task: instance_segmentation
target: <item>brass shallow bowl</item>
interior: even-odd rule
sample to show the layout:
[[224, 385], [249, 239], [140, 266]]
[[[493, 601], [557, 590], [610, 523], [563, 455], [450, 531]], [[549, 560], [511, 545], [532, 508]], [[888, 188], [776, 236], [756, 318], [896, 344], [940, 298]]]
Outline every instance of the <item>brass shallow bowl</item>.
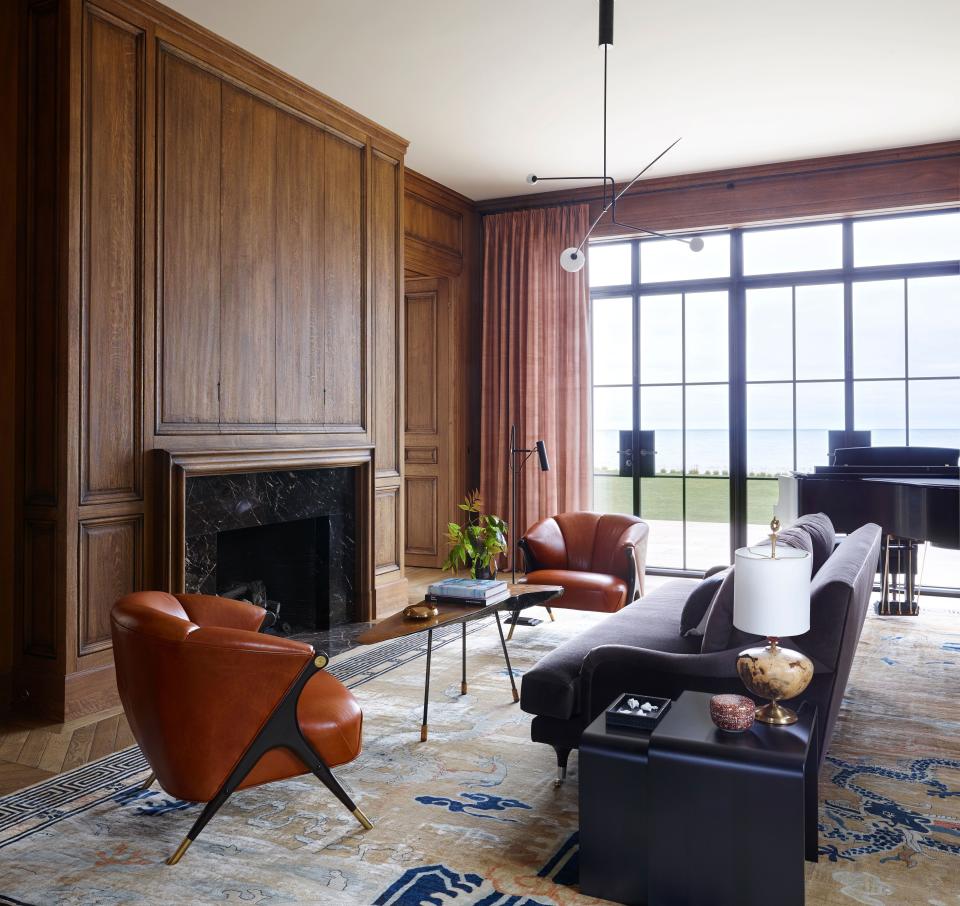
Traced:
[[403, 618], [417, 620], [425, 620], [438, 615], [439, 611], [435, 606], [425, 603], [421, 603], [407, 606], [403, 611]]

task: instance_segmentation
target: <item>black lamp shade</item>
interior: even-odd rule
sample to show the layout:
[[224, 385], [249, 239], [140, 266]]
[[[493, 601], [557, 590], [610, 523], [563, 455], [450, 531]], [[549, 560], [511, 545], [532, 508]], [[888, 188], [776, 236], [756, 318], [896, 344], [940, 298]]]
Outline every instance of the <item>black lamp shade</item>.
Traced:
[[549, 471], [549, 464], [545, 444], [542, 440], [537, 440], [535, 446], [538, 457], [541, 471]]

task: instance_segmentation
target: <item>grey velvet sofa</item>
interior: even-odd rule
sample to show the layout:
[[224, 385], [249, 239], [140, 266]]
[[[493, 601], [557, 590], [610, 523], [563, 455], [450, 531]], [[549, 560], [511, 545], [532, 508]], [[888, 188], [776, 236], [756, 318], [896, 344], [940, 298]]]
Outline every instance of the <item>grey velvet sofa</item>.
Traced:
[[[683, 690], [748, 694], [736, 672], [737, 653], [759, 639], [736, 631], [732, 624], [732, 570], [730, 575], [713, 576], [702, 581], [684, 579], [670, 582], [556, 648], [522, 677], [521, 709], [534, 715], [531, 728], [532, 741], [549, 744], [556, 750], [559, 783], [565, 775], [569, 752], [578, 746], [582, 730], [620, 694], [627, 691], [675, 699]], [[869, 603], [880, 550], [881, 529], [870, 523], [855, 531], [835, 547], [833, 527], [825, 515], [804, 516], [786, 531], [791, 543], [811, 550], [813, 557], [810, 630], [804, 635], [782, 641], [782, 645], [802, 651], [814, 662], [814, 678], [803, 694], [792, 702], [792, 708], [807, 700], [817, 704], [821, 762], [828, 748]], [[685, 606], [698, 604], [705, 611], [703, 636], [695, 630], [680, 634], [681, 614], [691, 624], [700, 614], [683, 614]]]

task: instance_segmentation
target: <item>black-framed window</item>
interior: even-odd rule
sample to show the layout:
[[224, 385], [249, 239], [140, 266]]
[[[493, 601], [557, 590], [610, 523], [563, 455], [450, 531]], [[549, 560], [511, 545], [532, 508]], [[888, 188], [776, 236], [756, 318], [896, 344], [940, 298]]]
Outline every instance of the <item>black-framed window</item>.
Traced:
[[[624, 239], [591, 243], [589, 265], [593, 343], [594, 454], [595, 508], [638, 513], [653, 523], [648, 563], [669, 571], [697, 570], [729, 559], [734, 548], [754, 539], [769, 520], [777, 495], [776, 474], [826, 462], [828, 429], [871, 429], [874, 444], [960, 446], [960, 208], [943, 211], [903, 213], [707, 233], [702, 253], [691, 253], [683, 244], [660, 239]], [[621, 431], [655, 431], [655, 475], [636, 479], [620, 476]], [[960, 561], [943, 554], [944, 567], [925, 576], [925, 584], [958, 584]]]

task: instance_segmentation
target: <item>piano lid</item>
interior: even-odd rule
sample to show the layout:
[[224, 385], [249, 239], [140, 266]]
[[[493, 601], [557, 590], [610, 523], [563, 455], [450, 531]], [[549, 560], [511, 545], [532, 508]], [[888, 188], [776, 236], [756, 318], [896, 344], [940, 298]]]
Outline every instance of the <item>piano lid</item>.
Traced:
[[960, 449], [953, 448], [906, 446], [889, 446], [885, 447], [856, 447], [838, 448], [834, 453], [832, 466], [863, 467], [956, 467], [960, 461]]

